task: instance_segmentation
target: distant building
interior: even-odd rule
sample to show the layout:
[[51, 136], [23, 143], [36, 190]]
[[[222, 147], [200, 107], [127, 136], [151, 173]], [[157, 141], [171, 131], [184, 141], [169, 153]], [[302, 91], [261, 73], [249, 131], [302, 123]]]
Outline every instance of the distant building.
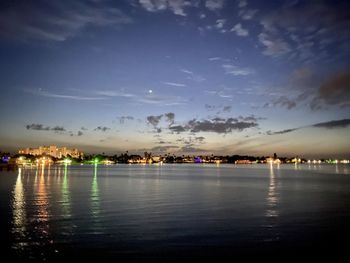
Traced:
[[52, 146], [41, 146], [38, 148], [29, 148], [21, 149], [19, 150], [19, 154], [28, 154], [36, 156], [39, 155], [45, 155], [57, 158], [60, 158], [65, 157], [69, 155], [74, 158], [78, 158], [83, 157], [84, 153], [75, 148], [71, 149], [69, 149], [66, 147], [58, 147], [54, 145], [50, 145]]
[[244, 159], [240, 159], [242, 160], [237, 160], [236, 159], [235, 164], [250, 164], [257, 163], [250, 160]]

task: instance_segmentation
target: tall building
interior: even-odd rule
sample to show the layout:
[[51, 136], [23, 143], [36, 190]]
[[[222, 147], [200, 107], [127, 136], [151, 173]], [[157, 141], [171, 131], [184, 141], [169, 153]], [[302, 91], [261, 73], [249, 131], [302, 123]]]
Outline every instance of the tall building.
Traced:
[[28, 154], [36, 156], [37, 155], [46, 155], [51, 156], [56, 158], [60, 158], [65, 157], [69, 155], [75, 158], [78, 158], [83, 157], [84, 153], [75, 148], [71, 149], [69, 149], [66, 147], [57, 147], [56, 145], [52, 145], [50, 146], [39, 146], [39, 148], [27, 148], [21, 149], [19, 150], [19, 154]]

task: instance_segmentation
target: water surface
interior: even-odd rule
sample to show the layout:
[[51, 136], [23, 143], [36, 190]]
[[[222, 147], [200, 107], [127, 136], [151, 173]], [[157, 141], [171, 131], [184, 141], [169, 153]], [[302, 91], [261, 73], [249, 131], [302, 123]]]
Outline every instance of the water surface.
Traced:
[[16, 172], [0, 172], [1, 217], [2, 231], [1, 243], [12, 259], [35, 262], [71, 259], [93, 259], [110, 261], [119, 259], [138, 262], [142, 260], [163, 261], [195, 260], [274, 255], [280, 254], [294, 256], [304, 253], [336, 257], [345, 253], [345, 241], [349, 237], [350, 201], [350, 165], [204, 165], [168, 164], [167, 165], [55, 166], [21, 168]]

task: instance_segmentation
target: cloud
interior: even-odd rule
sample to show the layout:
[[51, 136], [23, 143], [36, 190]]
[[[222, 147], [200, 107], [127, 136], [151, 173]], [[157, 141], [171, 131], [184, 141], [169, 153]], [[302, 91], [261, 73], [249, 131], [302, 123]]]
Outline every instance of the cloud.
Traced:
[[254, 71], [250, 69], [246, 68], [240, 68], [234, 65], [228, 64], [223, 64], [222, 66], [225, 71], [225, 74], [228, 74], [236, 76], [246, 76], [254, 73]]
[[144, 96], [135, 98], [135, 101], [141, 103], [149, 104], [161, 106], [172, 106], [176, 105], [185, 104], [187, 103], [187, 100], [179, 96], [162, 96], [151, 93], [153, 94], [148, 94]]
[[119, 26], [132, 23], [132, 19], [120, 10], [103, 1], [49, 1], [40, 0], [32, 2], [24, 1], [19, 1], [7, 6], [0, 11], [0, 34], [2, 37], [26, 41], [28, 40], [61, 42], [75, 36], [88, 26], [100, 27], [113, 26]]
[[239, 0], [238, 3], [238, 7], [241, 8], [246, 7], [248, 3], [247, 2], [246, 0]]
[[223, 108], [223, 112], [230, 112], [232, 108], [232, 106], [224, 106]]
[[75, 95], [59, 94], [48, 92], [40, 89], [38, 90], [24, 90], [24, 91], [32, 94], [41, 96], [45, 97], [61, 99], [78, 100], [86, 101], [99, 100], [105, 100], [105, 98], [103, 97], [88, 97], [79, 95]]
[[109, 97], [125, 97], [130, 98], [135, 96], [136, 95], [127, 92], [123, 90], [99, 90], [95, 92], [98, 95]]
[[258, 10], [256, 9], [251, 9], [247, 10], [242, 10], [239, 12], [239, 16], [244, 20], [249, 20], [253, 19], [256, 14], [257, 12], [258, 14]]
[[220, 57], [211, 57], [207, 59], [210, 61], [219, 61], [223, 59]]
[[216, 117], [216, 118], [205, 120], [198, 120], [194, 119], [189, 121], [184, 125], [173, 126], [169, 128], [172, 131], [177, 133], [186, 132], [212, 132], [216, 133], [223, 134], [229, 133], [235, 131], [242, 131], [249, 128], [258, 127], [258, 123], [255, 121], [249, 121], [239, 120], [236, 118], [220, 118]]
[[157, 116], [149, 116], [146, 118], [149, 124], [150, 123], [154, 128], [158, 128], [157, 127], [163, 115], [159, 115]]
[[215, 110], [217, 107], [215, 105], [205, 104], [204, 106], [206, 110], [211, 111]]
[[258, 117], [254, 115], [251, 115], [246, 117], [240, 116], [238, 118], [239, 120], [247, 122], [256, 122], [260, 120], [264, 120], [267, 118], [259, 117]]
[[175, 114], [171, 112], [167, 113], [164, 114], [164, 115], [166, 119], [166, 120], [169, 124], [170, 125], [174, 124], [175, 118]]
[[208, 120], [196, 121], [198, 120], [193, 120], [189, 122], [190, 131], [193, 132], [208, 132], [223, 133], [227, 133], [231, 132], [235, 130], [237, 131], [241, 131], [248, 128], [256, 127], [259, 125], [255, 122], [250, 122], [238, 121], [232, 118], [222, 120], [218, 121]]
[[64, 127], [60, 126], [56, 126], [52, 127], [48, 126], [44, 126], [43, 124], [34, 124], [34, 123], [25, 126], [27, 130], [31, 130], [44, 131], [53, 131], [58, 133], [63, 132], [67, 131], [66, 130]]
[[111, 128], [103, 126], [99, 126], [93, 130], [98, 131], [106, 132], [106, 131], [111, 129]]
[[275, 37], [275, 38], [265, 33], [260, 33], [258, 37], [258, 38], [260, 42], [265, 48], [263, 52], [263, 54], [268, 56], [277, 57], [284, 55], [288, 53], [292, 50], [289, 44], [281, 38]]
[[215, 27], [218, 29], [222, 29], [224, 26], [226, 22], [226, 19], [218, 19], [217, 21], [216, 19], [216, 23]]
[[188, 75], [187, 78], [188, 79], [192, 80], [196, 82], [201, 82], [206, 80], [203, 76], [193, 73], [193, 72], [186, 69], [181, 69], [180, 71], [187, 74]]
[[26, 129], [29, 130], [46, 130], [46, 131], [50, 130], [50, 127], [46, 126], [48, 127], [46, 127], [41, 124], [29, 124], [31, 125], [26, 125]]
[[279, 131], [274, 132], [270, 131], [267, 132], [267, 135], [275, 135], [289, 133], [297, 130], [301, 128], [294, 128], [292, 129], [287, 129]]
[[120, 124], [124, 124], [126, 120], [132, 120], [136, 119], [132, 116], [121, 116], [116, 118], [119, 119]]
[[180, 87], [185, 87], [188, 85], [184, 84], [171, 82], [162, 82], [163, 84], [171, 86]]
[[267, 103], [264, 105], [264, 109], [265, 108], [273, 106], [277, 106], [284, 107], [289, 110], [295, 108], [296, 106], [296, 101], [291, 100], [288, 98], [284, 96], [280, 96], [280, 97], [272, 101], [272, 103]]
[[170, 145], [163, 145], [165, 146], [161, 145], [163, 146], [157, 146], [150, 149], [148, 149], [148, 151], [155, 152], [168, 152], [174, 149], [178, 149], [179, 147], [180, 146]]
[[176, 15], [182, 16], [186, 16], [185, 10], [183, 10], [187, 7], [192, 5], [191, 2], [184, 0], [139, 0], [139, 2], [143, 8], [145, 8], [147, 11], [154, 12], [169, 10], [173, 12]]
[[312, 127], [310, 128], [319, 128], [334, 129], [345, 128], [349, 126], [350, 126], [350, 119], [343, 119], [341, 120], [335, 120], [308, 125], [303, 127], [299, 127], [290, 129], [286, 129], [281, 131], [274, 132], [270, 131], [267, 132], [267, 135], [278, 135], [292, 132], [300, 129]]
[[62, 132], [66, 131], [64, 127], [60, 126], [54, 126], [56, 127], [52, 127], [50, 130], [57, 132]]
[[317, 91], [317, 95], [310, 104], [312, 109], [317, 109], [322, 108], [323, 105], [339, 106], [340, 108], [350, 107], [350, 71], [343, 72], [337, 73], [330, 77], [323, 83], [322, 83]]
[[238, 24], [237, 24], [229, 31], [234, 32], [238, 35], [236, 36], [240, 36], [245, 37], [249, 35], [249, 32], [246, 28], [245, 30], [239, 22]]
[[193, 74], [193, 72], [186, 69], [181, 69], [180, 71], [184, 73], [191, 74]]
[[[262, 17], [260, 22], [263, 27], [262, 32], [259, 37], [260, 42], [265, 46], [264, 54], [276, 57], [286, 55], [291, 59], [303, 62], [314, 62], [326, 58], [342, 57], [344, 54], [348, 54], [349, 50], [348, 46], [344, 49], [339, 48], [345, 43], [349, 42], [350, 38], [348, 31], [350, 21], [349, 17], [350, 3], [347, 1], [340, 1], [335, 4], [331, 1], [309, 1], [301, 2], [300, 0], [298, 4], [288, 5], [275, 9]], [[336, 52], [329, 52], [329, 48], [338, 48]]]
[[200, 148], [198, 148], [190, 146], [183, 146], [185, 147], [181, 147], [179, 150], [180, 152], [189, 153], [194, 153], [207, 152], [207, 150]]
[[178, 133], [185, 132], [187, 129], [184, 127], [180, 125], [175, 125], [177, 126], [173, 126], [169, 127], [169, 130], [172, 132]]
[[312, 125], [312, 127], [321, 128], [333, 129], [334, 128], [347, 128], [345, 127], [350, 126], [350, 119], [343, 119], [341, 120], [336, 120], [325, 122], [319, 123]]
[[223, 0], [206, 0], [205, 3], [205, 7], [212, 11], [214, 11], [219, 10], [223, 8], [224, 4], [225, 1]]
[[171, 112], [169, 112], [167, 113], [155, 116], [151, 115], [152, 116], [147, 116], [147, 122], [152, 125], [156, 132], [158, 133], [162, 132], [162, 129], [159, 125], [164, 115], [165, 120], [168, 124], [168, 127], [174, 124], [175, 118], [175, 114]]
[[201, 136], [197, 137], [195, 137], [195, 140], [201, 143], [203, 143], [205, 139], [205, 137]]

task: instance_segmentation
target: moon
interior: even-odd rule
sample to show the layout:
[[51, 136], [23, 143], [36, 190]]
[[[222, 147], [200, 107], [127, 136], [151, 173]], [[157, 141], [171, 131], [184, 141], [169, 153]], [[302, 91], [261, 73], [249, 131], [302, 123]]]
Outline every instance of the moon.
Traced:
[[152, 94], [153, 92], [153, 90], [151, 89], [147, 91], [149, 92], [147, 93]]

